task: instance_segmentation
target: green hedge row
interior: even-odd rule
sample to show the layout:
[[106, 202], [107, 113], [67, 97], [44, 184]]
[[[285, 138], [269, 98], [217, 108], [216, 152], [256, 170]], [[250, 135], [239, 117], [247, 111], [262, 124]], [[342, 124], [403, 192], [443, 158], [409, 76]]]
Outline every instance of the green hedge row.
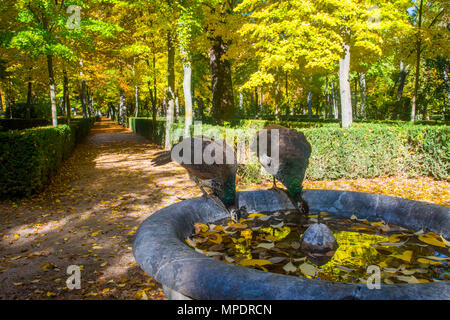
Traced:
[[[0, 119], [0, 131], [17, 130], [21, 130], [38, 127], [44, 126], [48, 126], [52, 124], [52, 121], [48, 119], [37, 118], [35, 119], [8, 119]], [[58, 117], [58, 124], [67, 124], [67, 119], [64, 117]], [[82, 120], [82, 118], [72, 118], [71, 121], [77, 121]], [[97, 115], [96, 117], [92, 117], [97, 121], [100, 119]]]
[[21, 130], [35, 127], [46, 126], [50, 125], [51, 123], [49, 120], [45, 119], [32, 119], [28, 120], [24, 119], [0, 119], [0, 131], [17, 130]]
[[22, 196], [27, 196], [42, 191], [49, 180], [57, 171], [64, 160], [68, 158], [76, 145], [86, 136], [95, 121], [95, 118], [87, 119], [74, 119], [70, 125], [61, 125], [57, 127], [43, 127], [28, 129], [22, 131], [16, 130], [5, 132], [0, 132], [0, 198]]
[[136, 118], [128, 118], [128, 128], [140, 135], [150, 140], [154, 143], [163, 146], [165, 142], [165, 121], [157, 120], [154, 127], [152, 119], [146, 118]]
[[[334, 124], [320, 127], [305, 128], [296, 126], [294, 122], [290, 127], [303, 132], [312, 145], [312, 152], [308, 169], [306, 174], [308, 179], [317, 180], [347, 178], [372, 178], [382, 176], [404, 176], [408, 177], [429, 176], [442, 180], [450, 179], [450, 127], [445, 125], [438, 126], [432, 125], [409, 125], [402, 123], [383, 124], [375, 123], [356, 123], [350, 128], [343, 129]], [[274, 122], [255, 120], [246, 123], [239, 127], [229, 125], [228, 127], [203, 124], [201, 134], [219, 139], [225, 138], [228, 142], [233, 144], [237, 141], [246, 141], [247, 145], [258, 129]], [[146, 137], [151, 139], [151, 119], [139, 118], [130, 121], [132, 130]], [[260, 166], [256, 164], [241, 166], [239, 173], [253, 181], [258, 181]], [[179, 137], [184, 134], [184, 123], [176, 123], [171, 126], [171, 140], [173, 144], [179, 141]], [[162, 146], [164, 141], [163, 137], [165, 121], [158, 121], [158, 132], [163, 133], [156, 143]], [[285, 126], [286, 122], [276, 122]], [[190, 131], [194, 136], [194, 127]]]

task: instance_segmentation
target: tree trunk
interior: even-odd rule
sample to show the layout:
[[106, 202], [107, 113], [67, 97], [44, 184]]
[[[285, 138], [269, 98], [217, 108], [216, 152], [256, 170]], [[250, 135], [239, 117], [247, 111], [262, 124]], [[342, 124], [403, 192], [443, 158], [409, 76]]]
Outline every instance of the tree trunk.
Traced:
[[[150, 96], [151, 103], [152, 121], [152, 136], [154, 139], [157, 117], [157, 91], [156, 84], [157, 80], [156, 75], [156, 58], [154, 54], [153, 57], [152, 65], [153, 71], [153, 91], [151, 88], [151, 84], [150, 79], [147, 83], [148, 88]], [[148, 66], [150, 67], [150, 63], [148, 59], [146, 61]]]
[[133, 64], [133, 76], [135, 83], [135, 117], [138, 117], [139, 113], [139, 91], [138, 82], [136, 78], [135, 68], [136, 64], [136, 57], [134, 57]]
[[339, 102], [338, 100], [340, 96], [338, 95], [338, 91], [336, 86], [334, 86], [333, 89], [333, 99], [334, 117], [335, 119], [339, 119]]
[[0, 94], [0, 118], [3, 114], [3, 108], [4, 110], [3, 103], [3, 98], [1, 94], [1, 91]]
[[192, 93], [191, 87], [192, 75], [192, 66], [188, 54], [181, 44], [180, 49], [181, 54], [184, 58], [182, 59], [183, 65], [183, 73], [184, 71], [183, 85], [185, 104], [185, 132], [184, 134], [187, 138], [190, 134], [190, 127], [193, 123], [193, 116]]
[[352, 123], [352, 113], [351, 92], [349, 80], [350, 56], [350, 46], [344, 43], [344, 48], [345, 54], [344, 58], [340, 59], [339, 66], [339, 83], [340, 87], [341, 107], [342, 127], [344, 128], [349, 127]]
[[71, 116], [70, 98], [69, 95], [69, 85], [67, 73], [66, 69], [64, 67], [63, 72], [63, 82], [64, 80], [63, 87], [63, 105], [65, 106], [66, 110], [66, 114], [67, 124], [70, 124]]
[[250, 92], [250, 96], [251, 102], [250, 100], [251, 108], [255, 105], [255, 101], [253, 92]]
[[119, 92], [120, 97], [119, 106], [119, 118], [118, 120], [119, 124], [124, 125], [125, 125], [126, 111], [126, 107], [125, 94], [124, 90], [120, 87]]
[[31, 72], [32, 68], [30, 66], [30, 73], [28, 77], [28, 84], [27, 93], [26, 112], [26, 119], [31, 119], [31, 108], [32, 90], [32, 83]]
[[259, 101], [260, 111], [262, 114], [264, 111], [263, 105], [264, 103], [263, 92], [263, 88], [261, 85], [260, 90], [260, 97]]
[[[125, 94], [124, 90], [120, 84], [119, 82], [119, 102], [118, 119], [118, 123], [122, 125], [125, 125], [126, 111], [126, 107]], [[121, 77], [122, 75], [122, 61], [119, 61], [119, 73]]]
[[178, 88], [176, 88], [175, 93], [175, 104], [174, 121], [175, 123], [178, 122], [178, 118], [177, 117], [181, 114], [180, 109], [179, 101]]
[[308, 117], [311, 117], [312, 115], [312, 91], [310, 90], [309, 89], [307, 98], [308, 112]]
[[225, 53], [227, 52], [228, 46], [219, 35], [214, 40], [213, 45], [209, 52], [210, 62], [212, 90], [212, 102], [213, 108], [212, 112], [215, 122], [222, 124], [224, 120], [231, 120], [234, 115], [234, 103], [230, 61], [222, 58]]
[[415, 75], [414, 88], [412, 100], [411, 117], [411, 121], [413, 122], [415, 121], [416, 109], [417, 100], [418, 88], [420, 69], [421, 47], [421, 35], [422, 13], [423, 0], [420, 0], [418, 16], [418, 31], [416, 37], [416, 68]]
[[400, 61], [400, 66], [399, 83], [397, 93], [397, 102], [400, 103], [401, 99], [402, 99], [403, 91], [407, 76], [409, 72], [409, 65], [405, 65], [403, 61]]
[[175, 66], [174, 62], [175, 54], [175, 49], [173, 43], [172, 34], [168, 31], [167, 37], [168, 59], [168, 83], [167, 98], [168, 102], [166, 116], [165, 141], [165, 147], [168, 151], [170, 148], [170, 144], [171, 140], [170, 133], [170, 128], [174, 121], [175, 96]]
[[82, 60], [80, 60], [80, 65], [81, 69], [80, 70], [81, 88], [81, 98], [82, 110], [83, 118], [87, 118], [86, 101], [86, 84], [84, 78], [83, 69], [84, 65]]
[[353, 117], [357, 117], [358, 113], [358, 84], [359, 74], [357, 74], [358, 76], [358, 78], [355, 78], [354, 93], [354, 103], [352, 103]]
[[286, 70], [285, 75], [285, 92], [286, 98], [285, 96], [286, 100], [285, 98], [286, 109], [287, 111], [286, 110], [287, 113], [290, 108], [289, 105], [289, 97], [288, 93], [289, 95], [288, 88], [288, 73]]
[[55, 84], [53, 66], [53, 57], [50, 53], [50, 55], [47, 55], [47, 62], [49, 79], [50, 95], [51, 108], [52, 118], [52, 124], [55, 128], [57, 125], [57, 108], [56, 103]]
[[[445, 116], [445, 115], [447, 107], [450, 103], [450, 87], [448, 79], [448, 75], [446, 67], [446, 62], [444, 62], [443, 66], [443, 70], [444, 88], [444, 99], [443, 108], [444, 118]], [[444, 100], [447, 99], [447, 101]]]
[[360, 114], [363, 119], [366, 119], [366, 112], [365, 108], [366, 98], [366, 88], [365, 73], [363, 72], [361, 73], [360, 74], [359, 80], [360, 84], [360, 93], [361, 99], [360, 110]]
[[244, 110], [244, 95], [242, 90], [240, 91], [239, 92], [239, 110], [242, 114]]

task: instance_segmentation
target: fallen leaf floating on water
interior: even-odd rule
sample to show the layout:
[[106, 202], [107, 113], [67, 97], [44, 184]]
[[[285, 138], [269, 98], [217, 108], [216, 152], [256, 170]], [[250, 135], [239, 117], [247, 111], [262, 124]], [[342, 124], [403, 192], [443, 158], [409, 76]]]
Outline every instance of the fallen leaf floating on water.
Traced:
[[413, 255], [413, 252], [410, 250], [406, 251], [405, 250], [402, 254], [398, 255], [393, 255], [393, 257], [403, 260], [409, 263], [410, 263]]
[[405, 244], [407, 242], [381, 242], [379, 243], [378, 244], [378, 245], [383, 246], [401, 246]]
[[248, 215], [248, 218], [258, 218], [263, 217], [267, 217], [269, 216], [264, 214], [258, 213], [252, 213]]
[[420, 283], [416, 277], [412, 276], [404, 276], [400, 275], [395, 277], [397, 278], [397, 279], [401, 281], [403, 281], [409, 283]]
[[306, 275], [311, 277], [315, 277], [318, 271], [316, 267], [312, 265], [307, 263], [304, 263], [299, 267], [301, 272]]
[[406, 276], [412, 275], [413, 274], [417, 272], [417, 269], [414, 269], [410, 270], [402, 270], [401, 273]]
[[236, 260], [228, 256], [225, 256], [224, 258], [227, 262], [232, 263]]
[[450, 258], [448, 257], [432, 256], [424, 256], [423, 258], [435, 260], [442, 261], [450, 261]]
[[281, 222], [280, 223], [275, 225], [271, 225], [272, 228], [277, 229], [275, 228], [280, 228], [284, 226], [284, 224], [285, 223]]
[[426, 234], [418, 236], [418, 239], [423, 242], [434, 246], [444, 247], [445, 249], [446, 245], [442, 241], [438, 239], [438, 236], [434, 233], [426, 233]]
[[218, 244], [222, 243], [223, 240], [221, 235], [217, 233], [213, 234], [211, 234], [208, 238], [208, 240], [216, 244]]
[[355, 270], [344, 266], [339, 265], [335, 267], [337, 268], [344, 271], [349, 272], [353, 271]]
[[287, 259], [284, 257], [273, 257], [268, 259], [271, 263], [276, 264], [281, 262]]
[[243, 266], [262, 266], [272, 264], [269, 260], [259, 259], [245, 259], [238, 262]]
[[424, 264], [435, 265], [440, 265], [444, 263], [442, 262], [433, 260], [424, 258], [419, 258], [418, 257], [417, 262]]
[[275, 246], [273, 242], [271, 243], [261, 243], [256, 246], [259, 247], [264, 248], [266, 249], [270, 249], [275, 247], [273, 246]]
[[296, 267], [291, 263], [293, 262], [291, 262], [287, 263], [287, 264], [283, 266], [283, 269], [287, 272], [292, 272], [292, 273], [297, 271], [297, 267]]
[[443, 243], [448, 247], [450, 247], [450, 241], [447, 241], [442, 235], [441, 233], [440, 236], [440, 237]]

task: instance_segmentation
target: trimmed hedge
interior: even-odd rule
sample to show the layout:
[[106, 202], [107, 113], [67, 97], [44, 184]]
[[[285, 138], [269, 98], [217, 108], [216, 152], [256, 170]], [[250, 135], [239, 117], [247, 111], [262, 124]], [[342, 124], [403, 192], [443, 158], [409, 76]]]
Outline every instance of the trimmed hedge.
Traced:
[[[47, 126], [51, 125], [53, 121], [46, 119], [42, 119], [35, 119], [0, 119], [0, 131], [17, 130], [21, 130], [38, 127]], [[64, 117], [58, 117], [58, 125], [67, 124], [67, 119]], [[76, 122], [82, 120], [84, 118], [72, 118], [71, 121]], [[98, 121], [100, 117], [96, 116], [92, 118]]]
[[[305, 133], [312, 146], [312, 152], [308, 169], [306, 175], [308, 179], [317, 180], [347, 178], [372, 178], [382, 176], [404, 176], [408, 177], [429, 176], [442, 180], [448, 180], [450, 175], [450, 127], [445, 125], [416, 125], [401, 123], [386, 124], [356, 123], [350, 128], [343, 129], [336, 126], [325, 126], [317, 128], [300, 128], [290, 126]], [[220, 139], [227, 137], [230, 144], [235, 142], [229, 140], [231, 133], [239, 139], [244, 139], [247, 143], [252, 139], [254, 132], [270, 122], [256, 120], [241, 127], [202, 125], [202, 134]], [[150, 139], [152, 120], [144, 118], [130, 118], [130, 129]], [[241, 175], [253, 181], [260, 179], [259, 165], [244, 165], [239, 169]], [[171, 136], [172, 144], [178, 142], [178, 137], [184, 133], [184, 123], [176, 123], [171, 126]], [[158, 140], [151, 140], [163, 147], [165, 121], [158, 121], [157, 132]], [[193, 125], [190, 133], [193, 135]]]
[[152, 119], [146, 118], [136, 118], [128, 118], [128, 128], [140, 135], [148, 139], [154, 143], [163, 146], [165, 142], [165, 121], [157, 120], [155, 128], [154, 128]]
[[29, 196], [35, 193], [42, 191], [52, 176], [56, 173], [63, 161], [69, 157], [75, 147], [87, 134], [95, 121], [95, 118], [87, 119], [74, 119], [70, 125], [61, 125], [57, 127], [44, 127], [28, 129], [22, 131], [16, 130], [0, 133], [0, 198], [22, 196]]

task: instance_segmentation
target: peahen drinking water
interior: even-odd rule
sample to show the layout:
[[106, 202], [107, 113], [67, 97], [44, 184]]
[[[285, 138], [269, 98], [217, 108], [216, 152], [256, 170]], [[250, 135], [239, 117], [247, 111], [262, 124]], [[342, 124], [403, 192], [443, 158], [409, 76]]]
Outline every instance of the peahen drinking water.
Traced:
[[[303, 133], [277, 125], [270, 125], [261, 130], [257, 133], [253, 141], [253, 150], [257, 150], [259, 160], [261, 164], [267, 172], [273, 175], [273, 189], [280, 191], [275, 184], [278, 179], [287, 189], [288, 196], [297, 210], [308, 218], [309, 207], [306, 201], [302, 197], [302, 186], [311, 153], [311, 145], [307, 140]], [[276, 154], [272, 155], [272, 142], [278, 142], [278, 162]], [[265, 129], [267, 133], [267, 148], [264, 147], [264, 138], [262, 149], [259, 141], [263, 138], [264, 130]], [[277, 134], [274, 130], [278, 130], [278, 139]]]
[[[216, 199], [210, 196], [205, 189], [205, 187], [211, 190], [212, 194], [217, 197], [230, 213], [232, 220], [239, 221], [246, 207], [238, 208], [235, 183], [236, 179], [237, 163], [236, 157], [234, 151], [225, 141], [212, 139], [207, 137], [202, 136], [200, 137], [186, 138], [172, 147], [171, 151], [164, 151], [157, 153], [155, 158], [152, 160], [152, 164], [156, 166], [164, 165], [172, 161], [177, 162], [188, 171], [190, 177], [202, 191], [204, 196], [209, 198], [220, 206]], [[187, 155], [183, 152], [187, 150]]]

